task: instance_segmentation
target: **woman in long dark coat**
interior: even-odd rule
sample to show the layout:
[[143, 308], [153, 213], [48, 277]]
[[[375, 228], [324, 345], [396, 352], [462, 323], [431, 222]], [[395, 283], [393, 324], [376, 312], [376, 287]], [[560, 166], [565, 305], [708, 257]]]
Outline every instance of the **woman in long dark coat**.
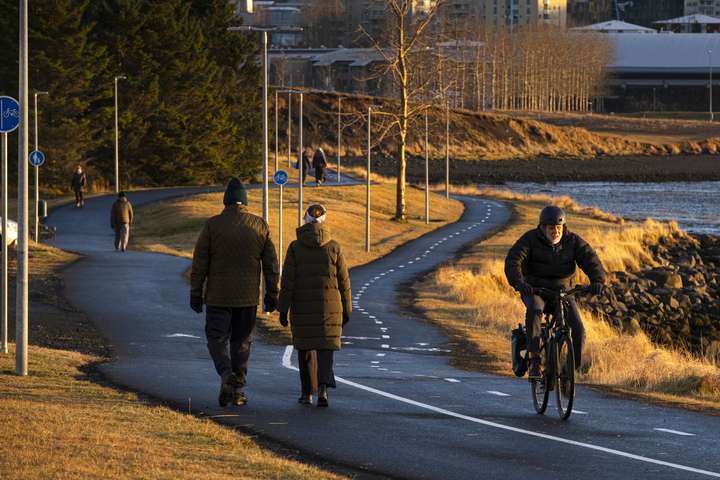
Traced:
[[312, 403], [315, 363], [317, 371], [317, 406], [322, 407], [328, 406], [327, 387], [336, 387], [333, 369], [333, 353], [340, 349], [342, 328], [348, 322], [351, 312], [351, 288], [347, 267], [339, 244], [331, 238], [330, 230], [325, 224], [326, 209], [321, 205], [310, 205], [305, 214], [305, 225], [297, 229], [297, 239], [289, 245], [282, 273], [280, 300], [280, 323], [287, 327], [289, 313], [293, 342], [298, 355], [301, 390], [300, 403], [307, 404]]

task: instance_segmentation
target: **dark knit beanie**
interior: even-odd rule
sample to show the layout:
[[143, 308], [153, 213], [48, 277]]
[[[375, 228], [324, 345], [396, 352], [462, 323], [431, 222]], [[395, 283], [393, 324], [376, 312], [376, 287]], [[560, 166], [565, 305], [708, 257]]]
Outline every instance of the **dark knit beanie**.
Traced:
[[226, 190], [224, 195], [223, 202], [225, 206], [241, 203], [246, 206], [248, 206], [247, 193], [243, 185], [240, 180], [236, 177], [232, 177], [228, 183]]

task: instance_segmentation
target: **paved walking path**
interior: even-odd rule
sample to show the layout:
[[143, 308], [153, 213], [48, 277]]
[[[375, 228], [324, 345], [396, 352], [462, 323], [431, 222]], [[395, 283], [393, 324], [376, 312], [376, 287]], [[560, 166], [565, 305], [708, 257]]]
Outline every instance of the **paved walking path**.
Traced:
[[[545, 417], [534, 414], [527, 381], [458, 370], [450, 365], [448, 353], [452, 346], [439, 329], [399, 309], [395, 296], [414, 277], [452, 258], [462, 246], [509, 220], [509, 209], [498, 202], [465, 197], [466, 210], [460, 221], [417, 239], [385, 257], [351, 272], [355, 310], [343, 340], [343, 350], [336, 355], [337, 390], [330, 390], [330, 409], [320, 409], [296, 404], [300, 386], [291, 349], [254, 342], [250, 363], [247, 407], [217, 408], [218, 381], [204, 343], [204, 318], [188, 308], [188, 285], [181, 275], [190, 262], [171, 256], [130, 251], [124, 254], [114, 252], [108, 216], [112, 198], [89, 199], [81, 212], [70, 207], [54, 210], [49, 222], [59, 230], [55, 245], [87, 256], [64, 272], [69, 301], [88, 314], [112, 343], [118, 358], [101, 368], [113, 381], [183, 407], [207, 413], [223, 423], [240, 426], [308, 454], [384, 476], [419, 479], [521, 478], [548, 479], [606, 478], [661, 479], [720, 477], [719, 418], [609, 397], [583, 387], [578, 390], [575, 413], [568, 422], [558, 421], [552, 402]], [[191, 189], [128, 194], [134, 205], [195, 191]]]

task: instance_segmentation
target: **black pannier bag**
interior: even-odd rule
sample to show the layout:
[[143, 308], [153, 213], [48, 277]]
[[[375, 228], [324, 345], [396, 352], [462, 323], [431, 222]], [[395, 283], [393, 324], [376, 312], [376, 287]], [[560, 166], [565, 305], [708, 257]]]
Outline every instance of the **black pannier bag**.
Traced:
[[528, 367], [527, 354], [527, 337], [525, 327], [520, 324], [517, 328], [512, 330], [511, 335], [512, 359], [512, 370], [517, 377], [523, 377], [527, 371]]

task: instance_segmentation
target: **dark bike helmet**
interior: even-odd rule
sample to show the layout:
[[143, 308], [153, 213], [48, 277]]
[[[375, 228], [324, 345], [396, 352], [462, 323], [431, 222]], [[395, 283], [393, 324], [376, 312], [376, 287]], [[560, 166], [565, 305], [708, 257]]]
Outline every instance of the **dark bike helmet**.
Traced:
[[542, 209], [540, 216], [540, 225], [566, 225], [566, 216], [564, 211], [560, 207], [554, 206], [547, 206]]

